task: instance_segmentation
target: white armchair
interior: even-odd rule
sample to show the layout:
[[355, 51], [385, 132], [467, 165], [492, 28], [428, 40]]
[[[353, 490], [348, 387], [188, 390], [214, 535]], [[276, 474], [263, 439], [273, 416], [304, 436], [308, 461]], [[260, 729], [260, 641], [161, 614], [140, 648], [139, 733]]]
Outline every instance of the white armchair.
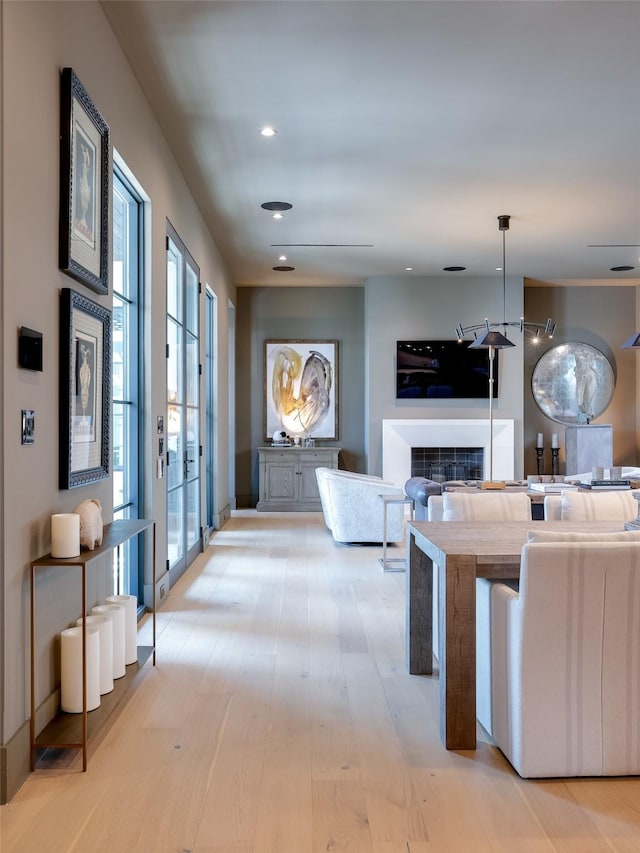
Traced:
[[638, 652], [640, 645], [640, 542], [637, 533], [622, 533], [605, 542], [593, 534], [589, 542], [534, 542], [523, 547], [519, 592], [505, 585], [479, 580], [490, 598], [490, 607], [478, 622], [478, 634], [484, 633], [491, 655], [491, 703], [486, 717], [478, 718], [521, 777], [560, 777], [640, 774], [640, 693], [638, 689]]
[[[348, 543], [379, 543], [383, 541], [383, 502], [379, 499], [380, 494], [394, 495], [401, 499], [405, 497], [404, 490], [373, 475], [364, 475], [351, 472], [319, 467], [316, 474], [325, 522], [336, 541]], [[404, 506], [392, 504], [387, 507], [387, 542], [398, 542], [404, 539]]]

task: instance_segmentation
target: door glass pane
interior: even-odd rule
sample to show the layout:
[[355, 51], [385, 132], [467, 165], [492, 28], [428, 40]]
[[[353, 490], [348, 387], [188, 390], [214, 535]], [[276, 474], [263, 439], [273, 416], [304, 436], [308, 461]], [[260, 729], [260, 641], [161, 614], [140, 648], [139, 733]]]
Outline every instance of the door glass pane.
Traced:
[[182, 407], [175, 405], [169, 405], [167, 417], [167, 450], [168, 456], [167, 479], [167, 488], [171, 489], [181, 485], [183, 478], [183, 460], [184, 458], [182, 436]]
[[187, 405], [198, 406], [199, 382], [199, 340], [187, 331], [186, 336], [186, 372], [187, 392], [186, 401]]
[[123, 301], [114, 290], [113, 301], [112, 370], [113, 392], [113, 398], [121, 400], [127, 397], [126, 388], [127, 384], [126, 371], [126, 349], [124, 328], [127, 321], [125, 305]]
[[199, 510], [199, 480], [195, 480], [187, 485], [187, 501], [188, 505], [187, 524], [187, 548], [192, 548], [199, 540], [200, 535]]
[[180, 321], [182, 320], [182, 272], [181, 255], [173, 241], [169, 237], [168, 241], [167, 262], [167, 313], [172, 317]]
[[167, 324], [167, 338], [168, 348], [167, 371], [167, 399], [169, 404], [176, 403], [180, 403], [183, 401], [182, 364], [182, 328], [172, 319], [168, 317]]
[[186, 324], [187, 330], [197, 336], [198, 332], [198, 292], [199, 288], [198, 275], [191, 266], [187, 263], [187, 271], [186, 275], [187, 281], [187, 291], [186, 295], [187, 301], [187, 320]]
[[186, 478], [191, 480], [199, 476], [199, 439], [198, 418], [199, 416], [198, 409], [192, 408], [187, 408], [187, 456], [188, 466], [186, 469]]
[[125, 437], [126, 433], [125, 420], [125, 407], [123, 403], [114, 403], [113, 408], [113, 499], [114, 507], [119, 507], [125, 504]]
[[170, 566], [173, 565], [184, 556], [184, 550], [183, 546], [184, 534], [183, 507], [183, 489], [176, 489], [169, 492], [167, 498], [167, 554]]

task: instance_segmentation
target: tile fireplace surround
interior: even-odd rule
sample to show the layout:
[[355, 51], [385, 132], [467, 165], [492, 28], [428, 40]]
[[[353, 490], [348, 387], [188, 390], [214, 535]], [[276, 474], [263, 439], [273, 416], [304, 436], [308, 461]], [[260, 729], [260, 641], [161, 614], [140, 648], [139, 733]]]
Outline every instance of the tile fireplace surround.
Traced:
[[[489, 419], [382, 419], [382, 443], [383, 479], [401, 486], [411, 477], [411, 447], [435, 447], [442, 448], [465, 447], [482, 447], [484, 452], [485, 476], [488, 476]], [[514, 478], [514, 419], [493, 419], [493, 478], [509, 480]]]

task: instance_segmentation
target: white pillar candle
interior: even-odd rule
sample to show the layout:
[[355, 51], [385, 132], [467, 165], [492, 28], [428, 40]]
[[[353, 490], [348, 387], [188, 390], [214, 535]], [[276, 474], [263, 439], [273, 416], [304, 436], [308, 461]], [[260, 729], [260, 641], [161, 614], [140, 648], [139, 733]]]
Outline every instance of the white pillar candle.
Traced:
[[543, 446], [543, 434], [540, 432], [538, 432], [537, 437], [537, 442], [536, 447], [542, 448]]
[[72, 513], [61, 513], [51, 515], [51, 556], [55, 558], [68, 558], [80, 555], [80, 515]]
[[[86, 619], [87, 627], [97, 628], [99, 632], [100, 660], [100, 695], [104, 695], [112, 691], [114, 687], [113, 674], [113, 620], [107, 616], [94, 614], [95, 615], [87, 615]], [[75, 624], [81, 628], [83, 620], [81, 616]]]
[[557, 449], [558, 447], [558, 436], [556, 433], [552, 433], [552, 442], [551, 444], [552, 448]]
[[[74, 627], [61, 631], [61, 707], [63, 711], [70, 713], [82, 713], [83, 707], [82, 648], [82, 628]], [[86, 710], [90, 711], [100, 706], [100, 691], [99, 630], [95, 627], [86, 626]]]
[[133, 595], [120, 594], [109, 596], [105, 599], [106, 603], [124, 605], [125, 613], [125, 664], [128, 665], [137, 662], [137, 598]]
[[103, 615], [109, 616], [113, 621], [113, 676], [115, 680], [122, 677], [126, 674], [125, 661], [125, 631], [124, 606], [117, 604], [103, 604], [92, 607], [92, 614]]

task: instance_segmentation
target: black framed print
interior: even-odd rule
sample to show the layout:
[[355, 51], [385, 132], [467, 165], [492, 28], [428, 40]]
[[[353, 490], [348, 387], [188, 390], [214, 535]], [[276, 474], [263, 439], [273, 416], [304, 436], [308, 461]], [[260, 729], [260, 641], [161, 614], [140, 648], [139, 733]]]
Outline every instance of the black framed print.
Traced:
[[69, 489], [109, 477], [111, 388], [111, 311], [67, 287], [61, 291], [60, 330], [60, 412], [59, 423], [60, 447], [59, 488]]
[[109, 198], [109, 128], [71, 67], [63, 68], [61, 78], [61, 111], [59, 265], [60, 269], [100, 294], [108, 294]]

